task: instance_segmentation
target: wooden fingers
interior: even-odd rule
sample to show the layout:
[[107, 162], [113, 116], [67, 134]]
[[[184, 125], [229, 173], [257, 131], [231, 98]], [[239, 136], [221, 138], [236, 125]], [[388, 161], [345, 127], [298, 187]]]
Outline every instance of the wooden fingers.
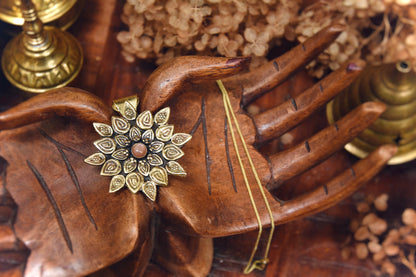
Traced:
[[285, 181], [299, 174], [320, 162], [339, 149], [366, 128], [380, 116], [385, 111], [385, 104], [378, 102], [366, 102], [349, 113], [340, 120], [316, 134], [303, 143], [292, 148], [272, 156], [270, 158], [272, 177], [274, 182], [270, 185], [269, 189], [276, 188]]
[[397, 151], [397, 147], [393, 145], [385, 145], [378, 148], [367, 156], [365, 159], [359, 161], [350, 168], [346, 170], [326, 184], [306, 194], [289, 201], [282, 206], [276, 204], [273, 208], [274, 219], [277, 224], [282, 224], [309, 215], [322, 211], [337, 203], [347, 197], [372, 178], [383, 168], [390, 158], [394, 156]]
[[243, 96], [242, 101], [244, 106], [262, 95], [284, 81], [286, 79], [295, 71], [308, 63], [317, 55], [333, 42], [336, 38], [344, 29], [343, 25], [335, 24], [335, 25], [325, 28], [308, 40], [278, 58], [271, 61], [258, 69], [240, 76], [236, 76], [224, 81], [228, 87], [240, 88], [241, 86]]
[[357, 60], [345, 65], [295, 98], [292, 98], [280, 105], [272, 109], [266, 111], [253, 117], [254, 122], [257, 127], [257, 143], [262, 143], [281, 135], [298, 124], [350, 84], [361, 72], [365, 65], [365, 61]]
[[16, 128], [22, 126], [50, 118], [54, 116], [71, 116], [76, 117], [82, 120], [94, 122], [109, 122], [112, 113], [111, 108], [106, 105], [101, 99], [94, 95], [82, 90], [74, 88], [70, 88], [64, 87], [40, 94], [0, 114], [0, 130]]
[[181, 91], [187, 82], [198, 80], [215, 80], [227, 77], [235, 74], [241, 71], [250, 60], [250, 58], [225, 58], [213, 57], [191, 56], [184, 56], [173, 59], [157, 68], [151, 75], [144, 86], [143, 93], [144, 96], [141, 102], [141, 110], [149, 110], [153, 112], [161, 108], [164, 104]]
[[158, 236], [153, 254], [152, 260], [176, 276], [184, 276], [203, 277], [208, 275], [210, 271], [213, 259], [213, 239], [204, 237], [188, 236], [166, 228], [159, 231]]

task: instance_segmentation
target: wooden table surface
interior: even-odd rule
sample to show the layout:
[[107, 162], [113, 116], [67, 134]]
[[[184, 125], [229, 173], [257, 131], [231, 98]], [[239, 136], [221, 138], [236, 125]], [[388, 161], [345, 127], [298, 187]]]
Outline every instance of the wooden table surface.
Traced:
[[[377, 269], [370, 259], [362, 261], [352, 256], [346, 260], [341, 257], [341, 250], [350, 233], [348, 229], [350, 218], [356, 215], [355, 203], [369, 195], [377, 195], [385, 192], [390, 195], [390, 208], [386, 217], [392, 220], [399, 217], [404, 207], [415, 207], [416, 190], [412, 187], [416, 178], [415, 161], [402, 165], [387, 167], [372, 181], [348, 199], [322, 213], [277, 227], [270, 253], [270, 262], [266, 270], [245, 275], [242, 271], [250, 254], [256, 238], [256, 232], [236, 236], [214, 239], [215, 250], [213, 265], [209, 276], [367, 276], [377, 276]], [[116, 40], [117, 33], [124, 28], [120, 20], [123, 1], [111, 0], [91, 0], [86, 2], [81, 18], [68, 30], [80, 41], [84, 51], [85, 61], [81, 73], [71, 85], [91, 92], [101, 97], [110, 104], [112, 100], [139, 93], [148, 76], [156, 67], [151, 63], [140, 61], [131, 64], [124, 61], [120, 53], [120, 46]], [[342, 150], [326, 161], [304, 174], [287, 183], [276, 191], [275, 195], [282, 199], [288, 199], [308, 189], [305, 184], [311, 187], [322, 183], [338, 173], [357, 160]], [[31, 96], [12, 87], [1, 73], [0, 78], [0, 112]], [[292, 143], [298, 142], [327, 125], [322, 109], [306, 122], [290, 132], [296, 138]], [[276, 90], [286, 90], [288, 95], [294, 95], [314, 82], [302, 71]], [[255, 103], [260, 109], [266, 109], [279, 103], [284, 99], [277, 99], [272, 92]], [[144, 276], [171, 276], [156, 264], [150, 264]], [[274, 152], [282, 149], [282, 141], [273, 141], [261, 151]], [[11, 37], [3, 33], [0, 37], [0, 50]], [[401, 267], [397, 276], [413, 276], [405, 269]], [[113, 272], [109, 271], [104, 274], [110, 276], [118, 276]], [[264, 235], [263, 246], [266, 239]]]

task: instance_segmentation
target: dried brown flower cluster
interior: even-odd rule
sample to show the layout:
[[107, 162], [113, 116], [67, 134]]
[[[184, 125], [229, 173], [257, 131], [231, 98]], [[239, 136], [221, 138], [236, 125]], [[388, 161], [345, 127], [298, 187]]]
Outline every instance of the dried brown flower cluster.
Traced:
[[416, 66], [416, 33], [414, 29], [414, 20], [416, 20], [416, 0], [351, 0], [317, 1], [305, 8], [302, 0], [212, 0], [127, 0], [123, 10], [122, 19], [129, 29], [118, 34], [117, 38], [123, 47], [122, 53], [126, 60], [132, 62], [137, 58], [154, 60], [158, 65], [173, 57], [188, 54], [234, 56], [253, 56], [252, 68], [266, 61], [265, 56], [271, 47], [287, 40], [302, 42], [323, 28], [335, 22], [343, 23], [348, 27], [329, 48], [307, 67], [315, 77], [322, 77], [328, 68], [334, 70], [351, 58], [359, 56], [374, 64], [390, 62], [407, 59]]
[[142, 59], [154, 59], [158, 65], [171, 57], [187, 54], [195, 54], [233, 56], [248, 56], [259, 57], [254, 63], [263, 61], [274, 39], [283, 37], [286, 28], [296, 20], [300, 0], [248, 0], [244, 1], [236, 0], [127, 0], [123, 10], [122, 21], [129, 26], [129, 30], [120, 32], [117, 38], [123, 46], [123, 55], [129, 61], [134, 61], [135, 57]]
[[390, 276], [395, 276], [398, 263], [406, 266], [415, 277], [416, 275], [415, 253], [416, 249], [416, 210], [409, 208], [405, 209], [401, 216], [401, 223], [397, 224], [391, 224], [384, 219], [379, 214], [388, 210], [388, 194], [383, 194], [372, 200], [371, 198], [367, 201], [359, 202], [356, 207], [359, 213], [359, 217], [352, 219], [350, 223], [350, 229], [353, 234], [353, 242], [342, 249], [342, 255], [346, 260], [352, 252], [360, 259], [366, 259], [370, 257], [379, 267], [381, 272]]
[[372, 64], [391, 63], [407, 59], [416, 69], [416, 34], [415, 30], [416, 10], [415, 0], [338, 0], [336, 1], [319, 1], [303, 10], [299, 17], [299, 22], [295, 30], [298, 40], [302, 42], [323, 28], [336, 21], [346, 25], [347, 29], [339, 36], [335, 43], [331, 44], [319, 57], [308, 66], [312, 74], [317, 77], [322, 77], [327, 69], [335, 70], [344, 62], [354, 57], [359, 57], [363, 58]]

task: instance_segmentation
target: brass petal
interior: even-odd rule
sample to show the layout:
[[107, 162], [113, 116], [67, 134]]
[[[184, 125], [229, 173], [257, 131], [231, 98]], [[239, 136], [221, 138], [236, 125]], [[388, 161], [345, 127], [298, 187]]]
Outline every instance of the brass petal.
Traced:
[[187, 174], [180, 164], [178, 162], [174, 161], [169, 161], [166, 166], [166, 169], [169, 174], [185, 177]]
[[112, 157], [118, 160], [123, 160], [127, 159], [129, 155], [129, 151], [126, 149], [119, 149], [115, 151], [112, 155]]
[[122, 116], [128, 120], [132, 120], [136, 119], [137, 114], [135, 109], [130, 102], [125, 102], [125, 104], [122, 108], [121, 112]]
[[153, 117], [150, 111], [146, 111], [140, 114], [139, 115], [136, 120], [137, 125], [142, 129], [150, 129], [153, 125]]
[[130, 139], [134, 141], [139, 141], [141, 137], [141, 134], [140, 129], [135, 126], [133, 126], [130, 130], [129, 135]]
[[113, 176], [119, 174], [121, 171], [121, 166], [120, 162], [114, 159], [110, 159], [106, 161], [102, 167], [101, 172], [100, 174], [104, 176]]
[[188, 142], [192, 137], [190, 134], [182, 133], [177, 133], [173, 135], [171, 141], [174, 145], [181, 146]]
[[149, 150], [154, 153], [158, 153], [161, 152], [164, 146], [164, 143], [160, 141], [155, 141], [150, 144]]
[[184, 155], [184, 153], [180, 148], [175, 145], [171, 144], [169, 144], [165, 146], [162, 152], [164, 158], [168, 160], [176, 160], [180, 158]]
[[111, 138], [102, 138], [94, 142], [95, 147], [96, 146], [98, 150], [105, 154], [109, 154], [113, 153], [116, 148], [116, 144], [114, 140]]
[[92, 165], [102, 165], [105, 161], [106, 159], [104, 154], [100, 153], [96, 153], [91, 155], [85, 159], [84, 158], [84, 162], [85, 162]]
[[150, 166], [148, 162], [142, 160], [141, 159], [138, 163], [137, 169], [140, 174], [144, 176], [148, 176], [150, 171]]
[[155, 166], [159, 166], [163, 164], [163, 161], [161, 157], [156, 154], [148, 154], [147, 156], [147, 160], [150, 165]]
[[155, 182], [149, 181], [145, 183], [144, 183], [142, 187], [142, 190], [143, 192], [150, 200], [154, 201], [156, 200], [157, 190]]
[[111, 136], [113, 133], [113, 129], [109, 125], [102, 123], [98, 123], [94, 122], [93, 125], [94, 128], [99, 135], [105, 137]]
[[169, 119], [170, 113], [170, 108], [168, 107], [165, 108], [159, 111], [155, 114], [155, 123], [157, 123], [159, 125], [163, 125], [167, 123]]
[[126, 174], [131, 172], [135, 170], [137, 166], [137, 163], [136, 159], [132, 158], [131, 158], [127, 160], [126, 160], [123, 165], [123, 169]]
[[141, 188], [144, 182], [144, 180], [143, 176], [134, 172], [132, 172], [126, 176], [126, 184], [129, 189], [134, 193], [137, 193]]
[[124, 134], [128, 132], [130, 128], [130, 123], [125, 119], [121, 117], [113, 116], [112, 119], [112, 126], [115, 132], [119, 134]]
[[116, 138], [115, 139], [116, 143], [122, 147], [126, 147], [130, 145], [130, 140], [124, 135], [118, 135], [114, 137]]
[[113, 193], [119, 190], [124, 186], [125, 182], [125, 177], [122, 175], [116, 175], [111, 179], [109, 191], [111, 193]]
[[164, 168], [160, 167], [155, 167], [150, 171], [149, 175], [152, 181], [159, 185], [167, 186], [168, 182], [168, 177], [167, 172]]
[[146, 130], [142, 135], [141, 139], [144, 143], [148, 144], [152, 142], [154, 139], [154, 134], [153, 130], [149, 129], [150, 130]]
[[166, 125], [158, 127], [155, 133], [157, 139], [161, 141], [165, 142], [169, 141], [172, 137], [173, 132], [174, 128], [174, 126], [172, 125]]

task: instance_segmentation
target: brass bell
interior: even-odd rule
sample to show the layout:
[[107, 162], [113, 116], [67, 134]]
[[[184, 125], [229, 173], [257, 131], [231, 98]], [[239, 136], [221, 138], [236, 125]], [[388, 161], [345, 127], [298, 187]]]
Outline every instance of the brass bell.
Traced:
[[48, 26], [44, 26], [38, 17], [34, 4], [29, 0], [22, 0], [21, 8], [24, 21], [23, 28], [23, 32], [11, 40], [6, 46], [3, 52], [2, 59], [2, 68], [5, 76], [15, 86], [25, 91], [39, 93], [44, 92], [50, 89], [64, 86], [74, 79], [82, 68], [83, 56], [81, 47], [77, 41], [72, 35], [57, 28]]
[[345, 90], [327, 105], [327, 117], [330, 124], [332, 124], [350, 111], [362, 103], [368, 101], [379, 101], [387, 104], [387, 109], [369, 128], [364, 131], [356, 138], [346, 145], [345, 149], [359, 158], [363, 158], [377, 147], [384, 144], [396, 144], [399, 148], [398, 153], [390, 160], [388, 164], [398, 164], [410, 161], [416, 158], [416, 75], [409, 63], [402, 61], [395, 64], [387, 64], [379, 66], [368, 66], [359, 77]]

